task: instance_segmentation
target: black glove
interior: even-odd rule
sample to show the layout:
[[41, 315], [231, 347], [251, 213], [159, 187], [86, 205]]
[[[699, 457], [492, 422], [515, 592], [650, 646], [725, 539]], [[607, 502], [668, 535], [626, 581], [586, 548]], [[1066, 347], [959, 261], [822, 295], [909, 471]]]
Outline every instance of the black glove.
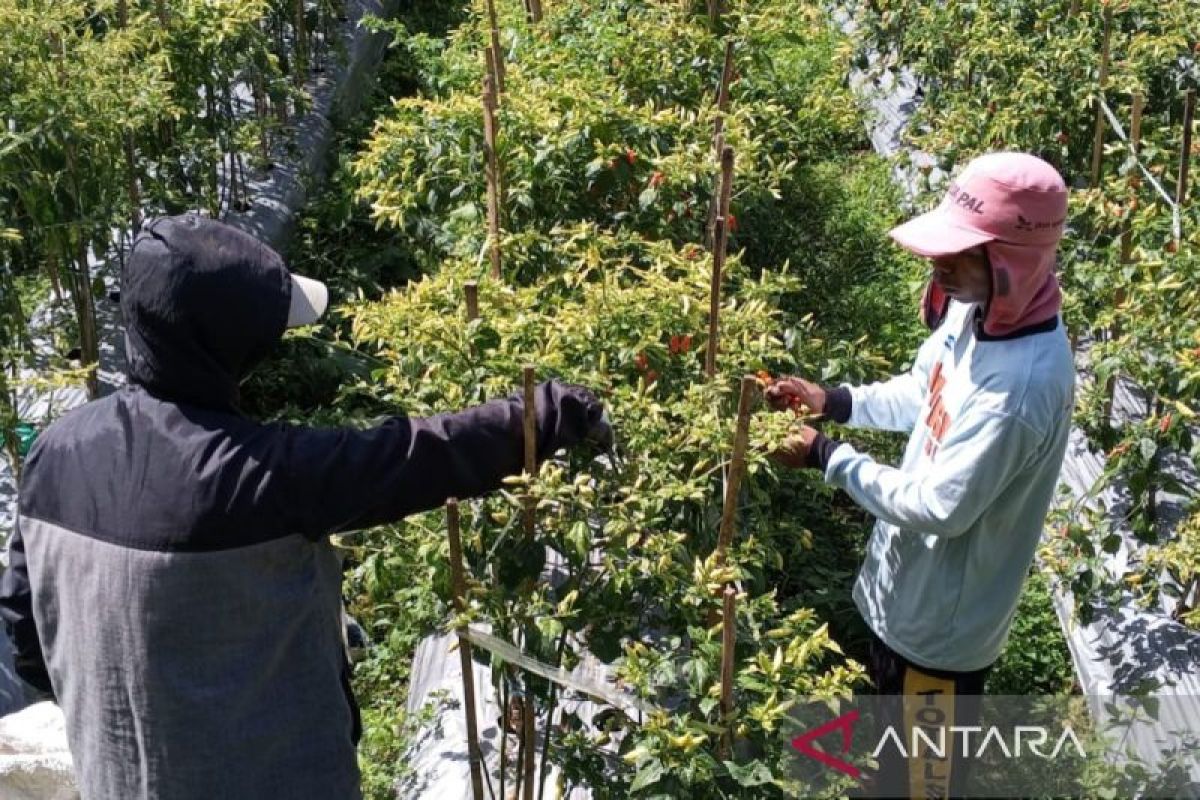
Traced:
[[536, 392], [538, 441], [537, 459], [543, 460], [558, 450], [585, 443], [605, 450], [612, 445], [613, 433], [604, 407], [591, 391], [583, 387], [554, 380], [539, 385]]

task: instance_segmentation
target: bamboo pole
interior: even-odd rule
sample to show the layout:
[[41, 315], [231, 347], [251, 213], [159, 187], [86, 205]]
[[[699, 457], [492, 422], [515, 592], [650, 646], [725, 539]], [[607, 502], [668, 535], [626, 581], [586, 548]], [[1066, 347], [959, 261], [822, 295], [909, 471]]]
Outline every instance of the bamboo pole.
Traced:
[[[537, 439], [536, 418], [535, 369], [531, 364], [523, 367], [524, 401], [523, 407], [524, 425], [524, 470], [531, 479], [537, 472], [536, 450]], [[534, 504], [531, 496], [525, 498], [524, 523], [526, 536], [532, 538], [535, 532]]]
[[[714, 121], [713, 146], [714, 156], [718, 159], [722, 158], [725, 149], [724, 134], [725, 117], [729, 106], [729, 88], [732, 81], [734, 45], [732, 40], [727, 42], [724, 63], [716, 100], [716, 113]], [[714, 181], [713, 197], [709, 205], [705, 228], [705, 246], [712, 247], [714, 240], [714, 226], [716, 218], [721, 215], [719, 208], [719, 199], [723, 186], [723, 174], [719, 172]]]
[[[1096, 101], [1096, 116], [1091, 165], [1090, 184], [1093, 188], [1099, 185], [1103, 147], [1103, 140], [1105, 129], [1105, 119], [1101, 105], [1101, 98]], [[1104, 11], [1103, 24], [1103, 36], [1099, 77], [1099, 90], [1102, 96], [1107, 84], [1110, 60], [1110, 48], [1112, 21], [1112, 13], [1111, 6], [1106, 6]]]
[[732, 586], [726, 586], [723, 594], [722, 649], [720, 679], [720, 703], [722, 732], [720, 750], [722, 759], [729, 757], [732, 747], [732, 730], [730, 726], [733, 713], [733, 678], [736, 642], [736, 606], [737, 590]]
[[295, 56], [293, 66], [293, 82], [298, 87], [302, 87], [307, 76], [308, 58], [308, 48], [304, 0], [293, 0], [293, 19]]
[[[717, 95], [717, 113], [714, 122], [714, 141], [723, 134], [724, 124], [724, 117], [728, 110], [730, 99], [729, 95], [734, 65], [734, 42], [731, 38], [726, 44], [723, 67]], [[720, 152], [719, 146], [717, 152]]]
[[505, 90], [505, 67], [500, 40], [498, 23], [495, 5], [495, 0], [486, 0], [486, 12], [488, 17], [490, 44], [490, 59], [497, 93], [503, 94]]
[[724, 10], [723, 5], [723, 0], [707, 0], [707, 7], [710, 25], [715, 28], [719, 23]]
[[710, 286], [710, 299], [708, 340], [705, 356], [705, 372], [708, 379], [714, 379], [716, 371], [716, 357], [719, 344], [719, 325], [722, 273], [725, 259], [726, 223], [725, 218], [717, 218], [714, 231], [720, 246], [715, 246], [712, 255], [712, 266]]
[[718, 561], [723, 563], [733, 539], [740, 488], [746, 469], [746, 455], [748, 444], [751, 407], [757, 387], [757, 379], [751, 375], [742, 377], [732, 457], [726, 481], [717, 549]]
[[499, 107], [500, 84], [498, 76], [497, 58], [495, 48], [489, 44], [483, 51], [484, 58], [485, 88], [489, 90], [488, 95], [488, 101], [493, 111]]
[[508, 743], [510, 699], [510, 692], [507, 678], [508, 670], [504, 669], [500, 674], [498, 695], [501, 701], [501, 712], [500, 727], [501, 731], [499, 755], [499, 775], [498, 779], [500, 800], [507, 800], [507, 796], [505, 791], [508, 762]]
[[[466, 638], [460, 637], [458, 641], [462, 674], [468, 745], [468, 757], [473, 796], [474, 800], [484, 800], [481, 766], [482, 760], [480, 753], [471, 644]], [[459, 615], [466, 612], [466, 584], [463, 564], [458, 503], [456, 499], [448, 499], [446, 505], [447, 523], [450, 552], [454, 607]]]
[[468, 322], [473, 321], [479, 318], [479, 307], [478, 282], [471, 281], [464, 284], [464, 292], [466, 308], [466, 314]]
[[[536, 371], [533, 365], [524, 365], [523, 372], [524, 469], [531, 479], [537, 472], [536, 384]], [[524, 799], [533, 800], [536, 773], [535, 766], [535, 740], [536, 736], [535, 721], [536, 710], [534, 700], [527, 685], [522, 707], [522, 730], [520, 762], [524, 777]], [[527, 495], [524, 501], [524, 526], [527, 539], [532, 539], [536, 533], [535, 506], [533, 498]]]
[[719, 345], [719, 319], [722, 275], [727, 253], [729, 204], [731, 199], [735, 154], [733, 148], [727, 146], [722, 149], [721, 160], [721, 174], [712, 239], [712, 271], [710, 289], [709, 333], [705, 364], [707, 378], [714, 378], [716, 371], [716, 361]]
[[1177, 183], [1176, 201], [1177, 205], [1183, 205], [1187, 199], [1190, 156], [1192, 141], [1192, 130], [1195, 112], [1196, 94], [1195, 90], [1189, 89], [1186, 94], [1184, 105], [1182, 153], [1181, 151]]
[[[1144, 96], [1140, 93], [1135, 93], [1133, 97], [1130, 127], [1130, 144], [1132, 153], [1136, 157], [1140, 152], [1142, 119], [1144, 111]], [[1105, 426], [1111, 426], [1112, 414], [1117, 381], [1115, 375], [1109, 377], [1106, 382], [1103, 416]], [[1122, 263], [1129, 263], [1132, 259], [1132, 227], [1131, 223], [1122, 232], [1120, 239], [1120, 259]], [[1119, 286], [1114, 294], [1114, 307], [1118, 308], [1126, 302], [1127, 294], [1123, 286]], [[1122, 332], [1119, 314], [1109, 332], [1110, 341], [1120, 337]], [[1136, 198], [1136, 190], [1132, 194]]]
[[[723, 185], [723, 172], [719, 169], [717, 174], [714, 178], [712, 196], [710, 200], [704, 231], [705, 241], [705, 246], [711, 250], [715, 241], [715, 225], [717, 218], [721, 216], [719, 208]], [[714, 134], [714, 157], [719, 161], [725, 149], [723, 130]]]
[[[1140, 154], [1142, 118], [1144, 111], [1145, 99], [1143, 94], [1139, 92], [1133, 95], [1129, 140], [1132, 154], [1136, 157]], [[1121, 261], [1127, 263], [1131, 260], [1132, 252], [1132, 234], [1131, 225], [1122, 232], [1121, 239]], [[1118, 290], [1118, 301], [1124, 301], [1124, 290]]]
[[721, 182], [719, 195], [718, 216], [722, 218], [728, 219], [732, 193], [733, 177], [735, 162], [735, 150], [726, 144], [720, 152], [721, 176]]
[[543, 18], [543, 12], [541, 0], [526, 0], [526, 4], [527, 14], [529, 22], [533, 24], [540, 23]]
[[487, 188], [487, 204], [488, 242], [492, 276], [498, 280], [501, 276], [500, 205], [499, 166], [496, 145], [496, 127], [494, 99], [494, 88], [490, 74], [485, 74], [482, 98], [484, 126], [484, 139], [485, 173]]
[[536, 770], [536, 738], [535, 701], [529, 689], [527, 679], [527, 693], [524, 699], [523, 712], [523, 741], [524, 757], [523, 762], [524, 784], [523, 797], [527, 800], [534, 800], [535, 796]]

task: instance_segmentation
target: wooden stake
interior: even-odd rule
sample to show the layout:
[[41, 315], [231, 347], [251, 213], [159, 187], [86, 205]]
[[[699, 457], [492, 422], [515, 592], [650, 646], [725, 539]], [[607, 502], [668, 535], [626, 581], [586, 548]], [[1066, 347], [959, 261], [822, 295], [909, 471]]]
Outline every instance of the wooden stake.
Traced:
[[[526, 365], [523, 369], [524, 395], [524, 448], [525, 452], [524, 465], [525, 472], [532, 478], [537, 473], [536, 446], [537, 442], [536, 413], [535, 368], [531, 365]], [[535, 523], [533, 497], [525, 497], [524, 524], [526, 536], [532, 538], [535, 532]]]
[[730, 725], [733, 712], [733, 680], [736, 640], [736, 606], [737, 590], [732, 586], [726, 586], [723, 596], [722, 641], [722, 654], [720, 676], [720, 695], [721, 725], [724, 729], [721, 739], [720, 751], [722, 759], [728, 758], [732, 748], [732, 731]]
[[498, 779], [500, 800], [507, 800], [507, 795], [505, 791], [508, 760], [507, 740], [509, 729], [509, 717], [510, 695], [506, 669], [500, 673], [498, 694], [501, 702], [501, 710], [500, 727], [501, 731], [499, 755], [499, 775]]
[[712, 378], [716, 372], [716, 360], [719, 343], [719, 316], [722, 278], [724, 265], [726, 259], [729, 230], [728, 219], [732, 189], [735, 155], [733, 148], [726, 146], [722, 148], [720, 186], [717, 194], [712, 235], [712, 253], [713, 263], [710, 292], [709, 338], [705, 365], [707, 377]]
[[492, 276], [496, 279], [501, 278], [500, 205], [499, 168], [496, 144], [496, 132], [495, 107], [493, 103], [494, 91], [490, 74], [485, 74], [482, 98], [484, 125], [484, 139], [485, 173], [487, 188], [487, 217], [489, 238], [488, 242]]
[[[724, 127], [724, 117], [728, 110], [730, 100], [729, 96], [734, 66], [734, 40], [728, 40], [726, 45], [723, 68], [717, 95], [717, 113], [714, 122], [714, 143], [718, 141], [718, 137], [722, 136]], [[717, 148], [716, 152], [721, 152], [720, 145], [715, 144]]]
[[[723, 187], [723, 173], [719, 170], [714, 179], [713, 188], [704, 229], [705, 247], [711, 250], [714, 246], [715, 236], [715, 223], [720, 214], [719, 208], [721, 195]], [[714, 134], [714, 157], [719, 160], [725, 148], [723, 130]]]
[[[468, 756], [473, 796], [474, 800], [484, 800], [481, 766], [482, 760], [478, 742], [478, 731], [471, 645], [466, 638], [460, 637], [458, 641], [462, 674], [468, 743]], [[463, 566], [458, 501], [450, 498], [446, 504], [447, 525], [449, 542], [454, 606], [457, 613], [462, 614], [466, 611], [466, 584]]]
[[466, 307], [467, 320], [470, 322], [479, 318], [479, 310], [478, 283], [474, 281], [464, 283], [464, 291]]
[[708, 379], [714, 378], [716, 371], [716, 358], [719, 345], [719, 325], [722, 275], [725, 257], [726, 229], [726, 220], [719, 216], [714, 227], [714, 236], [718, 241], [714, 246], [712, 257], [708, 342], [705, 357], [705, 372]]
[[717, 549], [719, 562], [724, 562], [727, 551], [733, 540], [740, 487], [746, 468], [746, 453], [748, 444], [751, 407], [757, 387], [757, 379], [751, 375], [742, 377], [733, 450], [726, 483]]
[[524, 699], [523, 712], [523, 739], [524, 761], [523, 765], [524, 777], [524, 786], [523, 797], [527, 800], [534, 800], [535, 796], [536, 771], [535, 767], [536, 759], [536, 737], [535, 702], [527, 684], [527, 693]]
[[714, 29], [720, 21], [723, 11], [723, 0], [708, 0], [707, 4], [710, 24]]
[[1112, 13], [1111, 6], [1105, 6], [1103, 21], [1104, 26], [1099, 79], [1099, 89], [1101, 96], [1096, 103], [1096, 118], [1091, 165], [1090, 184], [1093, 188], [1099, 186], [1103, 146], [1103, 140], [1105, 129], [1105, 119], [1101, 105], [1104, 90], [1107, 83], [1110, 59], [1110, 45], [1112, 22]]
[[[1144, 108], [1144, 96], [1140, 93], [1134, 93], [1133, 99], [1130, 128], [1130, 144], [1132, 152], [1135, 157], [1139, 154], [1142, 119]], [[1111, 426], [1113, 404], [1115, 399], [1116, 375], [1108, 377], [1105, 388], [1105, 399], [1103, 409], [1104, 426]], [[1131, 224], [1122, 231], [1120, 239], [1120, 259], [1122, 263], [1129, 263], [1132, 259], [1132, 226]], [[1114, 307], [1118, 308], [1126, 302], [1127, 294], [1124, 288], [1119, 286], [1114, 293]], [[1122, 331], [1119, 314], [1109, 332], [1110, 341], [1120, 337]], [[1136, 191], [1131, 190], [1132, 196], [1136, 197]]]
[[[1140, 152], [1140, 142], [1142, 119], [1144, 108], [1144, 96], [1141, 92], [1133, 94], [1130, 130], [1130, 145], [1132, 154], [1136, 157]], [[1130, 226], [1123, 231], [1121, 237], [1121, 261], [1127, 263], [1131, 260], [1132, 250], [1132, 231]], [[1123, 290], [1118, 290], [1118, 299], [1123, 301], [1124, 295]]]
[[526, 4], [529, 21], [534, 24], [542, 22], [543, 17], [543, 12], [541, 0], [526, 0]]
[[1192, 147], [1192, 130], [1194, 118], [1196, 98], [1196, 91], [1189, 89], [1186, 94], [1184, 108], [1182, 149], [1178, 174], [1176, 200], [1177, 205], [1183, 205], [1186, 200], [1188, 191], [1188, 179], [1191, 145]]
[[718, 216], [727, 220], [729, 213], [731, 199], [735, 161], [735, 150], [726, 144], [721, 151], [721, 184], [719, 196]]
[[490, 61], [495, 82], [495, 88], [498, 94], [503, 94], [505, 90], [505, 66], [500, 42], [499, 31], [495, 6], [495, 0], [486, 0], [486, 11], [488, 16], [490, 43]]

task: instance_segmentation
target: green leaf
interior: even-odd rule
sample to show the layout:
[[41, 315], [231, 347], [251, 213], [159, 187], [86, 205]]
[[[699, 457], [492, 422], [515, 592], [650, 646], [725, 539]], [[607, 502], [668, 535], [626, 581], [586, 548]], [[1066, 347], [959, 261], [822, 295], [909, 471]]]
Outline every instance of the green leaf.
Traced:
[[773, 782], [774, 778], [769, 769], [764, 763], [758, 760], [754, 760], [743, 766], [731, 761], [723, 761], [729, 772], [731, 777], [740, 785], [744, 787], [750, 787], [762, 785]]
[[591, 532], [585, 520], [578, 520], [571, 525], [566, 536], [566, 542], [576, 560], [580, 562], [586, 561], [591, 545]]
[[642, 766], [638, 771], [630, 787], [630, 792], [635, 792], [652, 785], [661, 779], [664, 773], [664, 769], [662, 763], [657, 759], [652, 759]]

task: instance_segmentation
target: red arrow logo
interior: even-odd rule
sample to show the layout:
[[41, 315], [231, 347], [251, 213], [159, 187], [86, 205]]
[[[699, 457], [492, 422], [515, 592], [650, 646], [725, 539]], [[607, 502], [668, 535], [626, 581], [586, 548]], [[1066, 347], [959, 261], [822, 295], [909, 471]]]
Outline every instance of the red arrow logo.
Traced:
[[819, 727], [806, 732], [793, 739], [791, 743], [794, 749], [828, 766], [859, 780], [861, 773], [854, 765], [816, 749], [813, 745], [813, 741], [835, 730], [842, 730], [842, 754], [848, 753], [853, 733], [853, 725], [860, 717], [859, 710], [853, 710]]

